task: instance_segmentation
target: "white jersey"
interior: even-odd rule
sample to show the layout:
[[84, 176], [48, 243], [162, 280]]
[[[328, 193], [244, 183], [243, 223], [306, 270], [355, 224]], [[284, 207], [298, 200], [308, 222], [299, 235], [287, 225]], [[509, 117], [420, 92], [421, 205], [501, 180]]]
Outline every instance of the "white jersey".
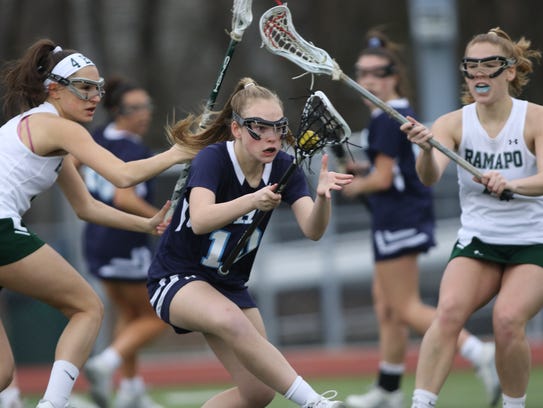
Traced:
[[29, 209], [31, 200], [37, 195], [51, 187], [56, 180], [61, 167], [63, 156], [42, 157], [34, 153], [21, 142], [18, 132], [18, 126], [23, 118], [35, 113], [50, 113], [58, 115], [58, 113], [52, 104], [47, 102], [11, 119], [0, 128], [0, 219], [5, 218], [20, 219], [25, 212]]
[[[458, 179], [460, 188], [461, 222], [458, 238], [462, 244], [467, 245], [474, 236], [489, 244], [524, 245], [543, 243], [543, 197], [532, 197], [517, 195], [511, 201], [500, 201], [497, 197], [482, 193], [485, 187], [474, 182], [470, 173], [458, 166]], [[466, 105], [462, 110], [462, 138], [459, 148], [459, 154], [483, 173], [492, 170], [498, 171], [508, 180], [528, 177], [537, 173], [536, 157], [527, 148], [524, 138], [524, 129], [528, 102], [512, 98], [513, 104], [509, 118], [497, 136], [490, 138], [478, 119], [475, 104]]]

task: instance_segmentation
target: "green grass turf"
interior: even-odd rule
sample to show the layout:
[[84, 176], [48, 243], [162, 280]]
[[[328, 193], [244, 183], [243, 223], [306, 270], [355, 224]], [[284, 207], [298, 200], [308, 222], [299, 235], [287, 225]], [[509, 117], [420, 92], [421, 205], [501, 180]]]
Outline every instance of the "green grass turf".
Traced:
[[[440, 395], [438, 402], [438, 407], [445, 408], [470, 408], [487, 407], [486, 398], [481, 383], [472, 371], [458, 371], [451, 373]], [[214, 385], [210, 387], [203, 386], [193, 387], [180, 387], [149, 390], [153, 399], [167, 408], [199, 408], [206, 399], [228, 386]], [[373, 377], [344, 377], [346, 378], [309, 379], [310, 384], [320, 393], [334, 388], [338, 393], [338, 398], [344, 399], [348, 394], [364, 392], [371, 384], [374, 379]], [[533, 368], [528, 391], [527, 408], [540, 408], [543, 404], [543, 367]], [[402, 388], [406, 394], [405, 407], [409, 408], [411, 395], [414, 383], [414, 375], [407, 375], [402, 382]], [[296, 405], [277, 395], [269, 408], [292, 408]], [[36, 396], [25, 396], [29, 407], [34, 407], [37, 400]], [[74, 408], [87, 408], [87, 405], [76, 400], [73, 404]], [[76, 395], [75, 398], [86, 398], [86, 396]], [[497, 406], [501, 408], [501, 399]]]

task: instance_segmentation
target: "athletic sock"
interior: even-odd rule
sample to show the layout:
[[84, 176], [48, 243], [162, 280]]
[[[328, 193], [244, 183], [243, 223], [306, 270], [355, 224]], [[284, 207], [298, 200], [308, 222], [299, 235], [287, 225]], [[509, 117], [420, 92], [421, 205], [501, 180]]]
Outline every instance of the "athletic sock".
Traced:
[[379, 375], [377, 385], [381, 388], [388, 392], [393, 392], [399, 389], [400, 385], [401, 379], [405, 370], [404, 364], [395, 364], [389, 363], [382, 361], [379, 365]]
[[318, 400], [319, 395], [301, 376], [297, 376], [292, 384], [284, 395], [284, 397], [288, 399], [301, 406], [305, 404], [309, 401]]
[[412, 408], [430, 408], [435, 407], [438, 397], [437, 395], [425, 390], [421, 389], [415, 389], [413, 395], [413, 403]]
[[66, 407], [70, 395], [76, 380], [79, 374], [79, 370], [76, 366], [69, 362], [64, 360], [58, 360], [54, 362], [47, 388], [44, 395], [43, 399], [51, 402], [56, 407]]
[[526, 395], [523, 395], [525, 396], [519, 398], [515, 398], [507, 396], [504, 394], [502, 394], [503, 407], [512, 408], [523, 408], [525, 407]]
[[145, 385], [142, 377], [137, 376], [129, 378], [126, 377], [122, 378], [120, 382], [119, 389], [132, 393], [137, 394], [141, 394], [145, 393]]
[[101, 362], [109, 368], [113, 370], [118, 368], [122, 362], [122, 358], [118, 352], [114, 348], [110, 346], [96, 356], [95, 358]]
[[470, 361], [472, 365], [476, 367], [480, 365], [480, 358], [484, 343], [479, 339], [471, 334], [462, 345], [460, 351], [461, 356]]

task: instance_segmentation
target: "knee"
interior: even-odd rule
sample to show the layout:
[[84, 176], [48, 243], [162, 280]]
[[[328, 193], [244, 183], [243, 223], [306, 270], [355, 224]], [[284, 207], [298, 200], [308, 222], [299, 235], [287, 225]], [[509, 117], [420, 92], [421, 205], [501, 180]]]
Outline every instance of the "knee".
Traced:
[[214, 322], [212, 324], [214, 334], [217, 335], [226, 341], [235, 342], [239, 341], [245, 343], [252, 333], [256, 332], [256, 329], [242, 311], [235, 308], [223, 310], [223, 311], [215, 316]]
[[448, 333], [459, 333], [463, 327], [467, 319], [467, 315], [460, 306], [455, 301], [451, 301], [444, 299], [440, 301], [436, 313], [436, 321], [439, 326], [444, 331]]
[[505, 344], [509, 343], [515, 339], [523, 338], [526, 321], [516, 315], [512, 309], [505, 307], [504, 308], [496, 307], [493, 312], [493, 326], [495, 338], [497, 343]]
[[13, 382], [14, 378], [14, 366], [10, 366], [12, 367], [3, 367], [1, 372], [0, 375], [0, 391], [2, 391], [5, 389]]

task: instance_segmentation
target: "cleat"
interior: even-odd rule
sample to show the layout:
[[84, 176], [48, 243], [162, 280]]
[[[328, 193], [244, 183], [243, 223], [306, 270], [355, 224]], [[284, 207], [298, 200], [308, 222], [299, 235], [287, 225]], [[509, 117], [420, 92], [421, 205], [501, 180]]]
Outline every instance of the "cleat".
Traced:
[[317, 400], [305, 402], [307, 403], [301, 407], [303, 408], [346, 408], [342, 401], [334, 401], [330, 399], [337, 397], [337, 391], [327, 391], [319, 396]]
[[348, 408], [402, 408], [404, 396], [402, 391], [398, 390], [390, 392], [383, 389], [377, 386], [373, 386], [366, 394], [350, 395], [346, 398], [345, 403]]

